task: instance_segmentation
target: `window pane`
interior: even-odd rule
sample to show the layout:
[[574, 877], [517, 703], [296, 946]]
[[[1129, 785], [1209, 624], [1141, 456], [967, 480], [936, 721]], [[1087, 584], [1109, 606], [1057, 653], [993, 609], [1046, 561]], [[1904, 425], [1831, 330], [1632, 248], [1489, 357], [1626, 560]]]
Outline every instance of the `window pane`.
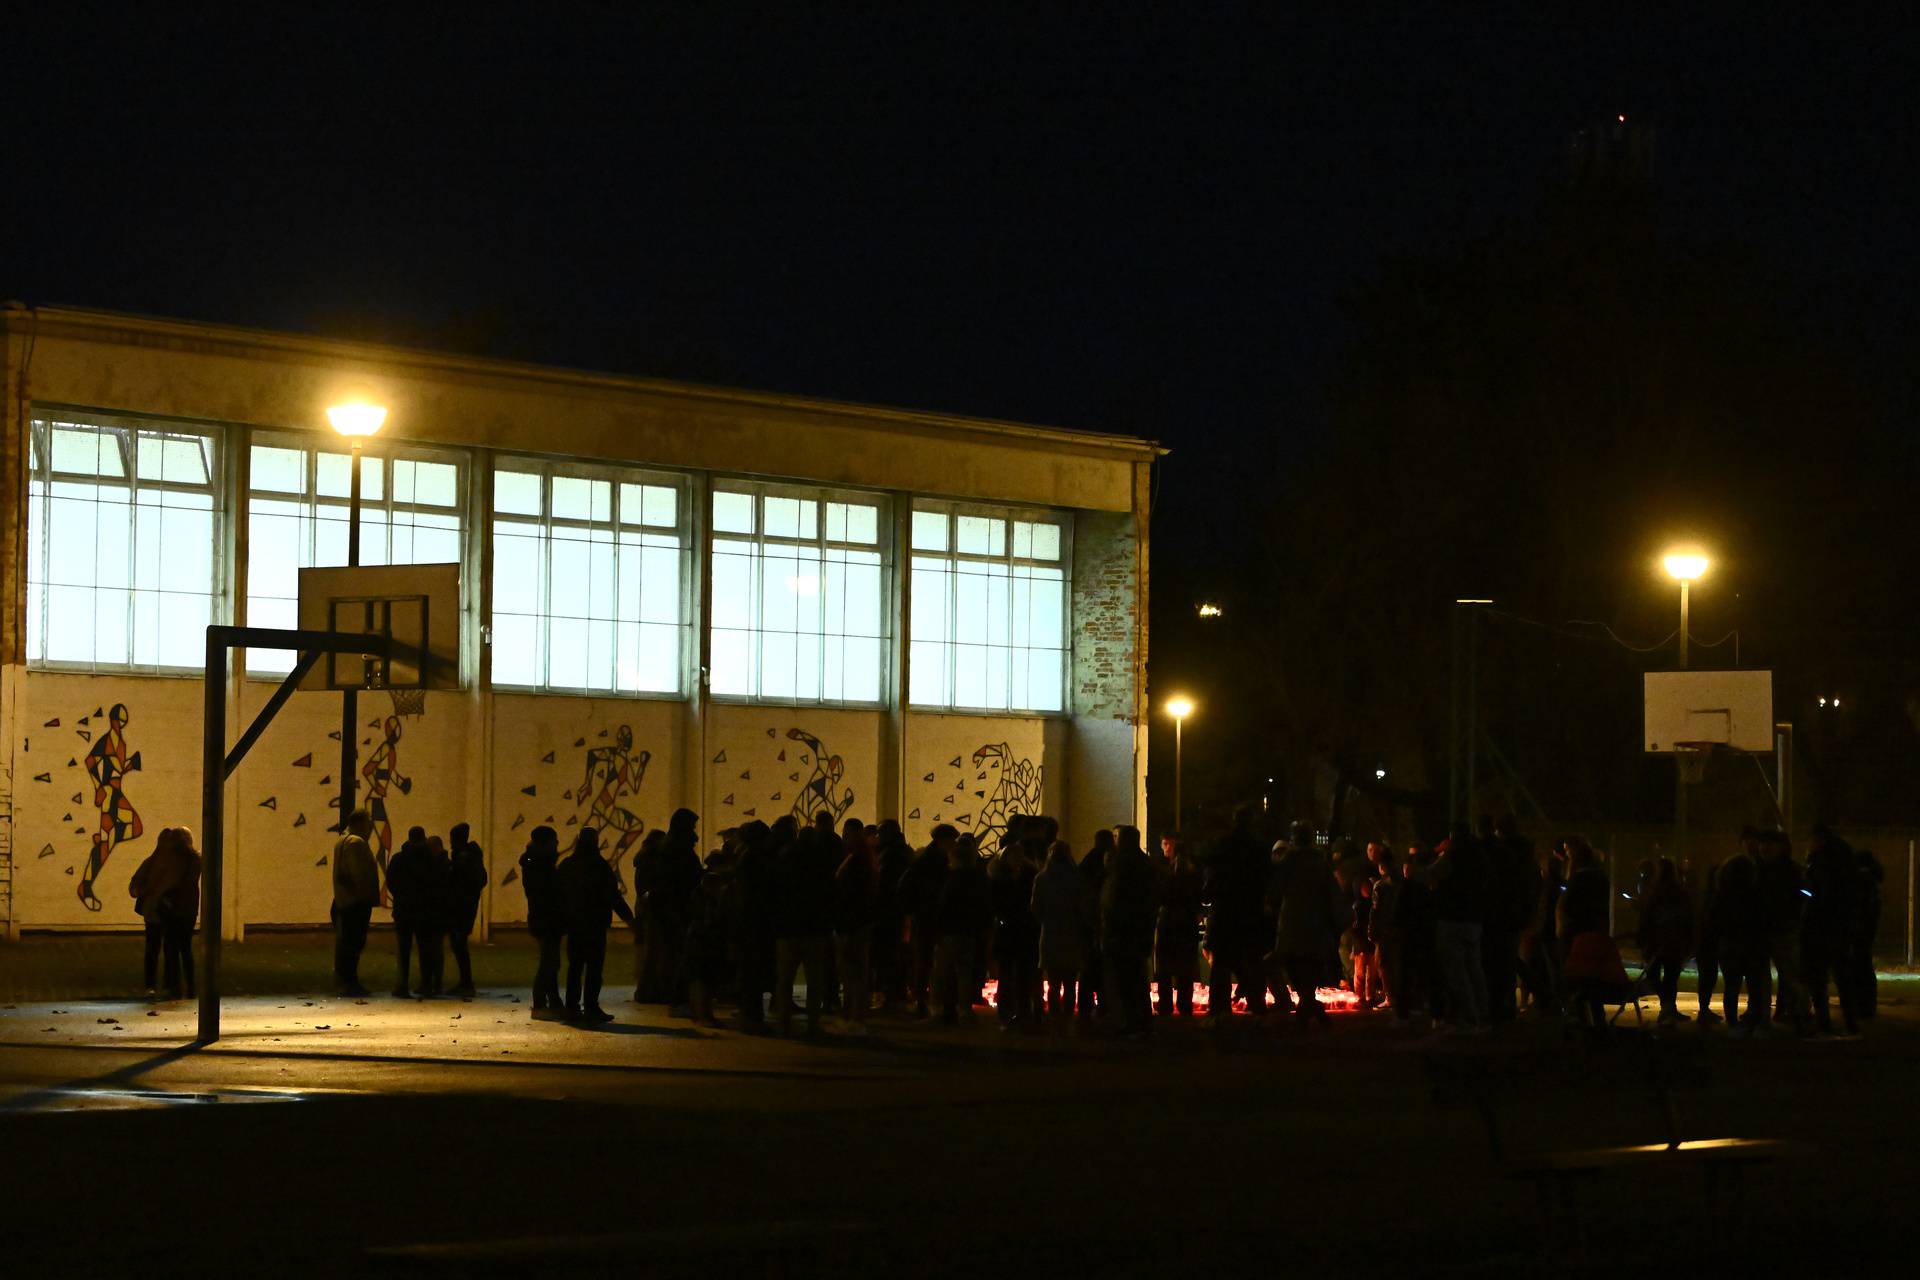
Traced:
[[681, 629], [677, 626], [642, 624], [635, 628], [639, 638], [637, 677], [628, 687], [647, 692], [675, 693], [679, 691], [679, 675], [681, 656]]
[[812, 535], [810, 530], [803, 532], [802, 523], [802, 503], [795, 499], [780, 497], [767, 497], [763, 503], [766, 536], [791, 539]]
[[542, 479], [539, 475], [516, 471], [496, 470], [495, 477], [494, 511], [498, 514], [541, 515]]
[[543, 684], [538, 662], [537, 629], [539, 620], [533, 617], [499, 613], [496, 609], [492, 630], [492, 678], [497, 683], [530, 686]]
[[303, 451], [254, 444], [250, 452], [250, 487], [255, 490], [300, 494], [306, 491], [306, 455]]
[[[345, 498], [350, 497], [350, 461], [348, 455], [323, 452], [316, 457], [316, 491], [321, 496]], [[363, 486], [367, 477], [363, 469]], [[363, 500], [368, 496], [363, 493]]]
[[540, 612], [541, 594], [541, 545], [537, 536], [522, 536], [514, 526], [514, 532], [506, 532], [497, 524], [494, 551], [493, 608], [495, 612], [533, 615]]
[[415, 464], [415, 503], [453, 508], [458, 502], [458, 469], [452, 464], [421, 461]]
[[916, 557], [912, 569], [909, 634], [911, 640], [928, 642], [945, 641], [949, 638], [949, 576], [942, 561]]
[[752, 693], [751, 633], [745, 630], [716, 628], [712, 632], [710, 642], [710, 681], [713, 692], [723, 695], [742, 696]]
[[754, 531], [753, 511], [754, 501], [751, 495], [716, 491], [713, 495], [714, 518], [713, 527], [716, 532], [750, 534]]
[[915, 511], [912, 516], [912, 530], [911, 541], [913, 550], [942, 551], [947, 550], [948, 517], [943, 513]]
[[909, 698], [911, 702], [923, 705], [952, 705], [947, 682], [949, 657], [948, 646], [943, 643], [915, 641], [909, 643]]
[[551, 480], [552, 500], [552, 514], [555, 520], [590, 520], [593, 514], [592, 488], [593, 482], [580, 478], [557, 476]]
[[846, 541], [865, 544], [873, 544], [878, 542], [878, 508], [870, 505], [852, 505], [847, 507], [847, 526]]
[[53, 471], [110, 477], [124, 477], [125, 469], [121, 459], [119, 437], [110, 430], [72, 427], [56, 427], [51, 431]]
[[752, 625], [753, 570], [752, 545], [728, 541], [715, 543], [709, 589], [711, 596], [712, 624], [715, 629], [728, 628], [746, 629]]
[[681, 553], [676, 549], [645, 547], [638, 549], [637, 556], [631, 549], [627, 553], [629, 559], [637, 559], [640, 563], [640, 596], [638, 617], [646, 623], [676, 624], [681, 618], [682, 598], [680, 578]]
[[1056, 561], [1060, 559], [1061, 549], [1061, 530], [1059, 526], [1051, 524], [1034, 524], [1033, 529], [1033, 547], [1031, 557], [1038, 560]]

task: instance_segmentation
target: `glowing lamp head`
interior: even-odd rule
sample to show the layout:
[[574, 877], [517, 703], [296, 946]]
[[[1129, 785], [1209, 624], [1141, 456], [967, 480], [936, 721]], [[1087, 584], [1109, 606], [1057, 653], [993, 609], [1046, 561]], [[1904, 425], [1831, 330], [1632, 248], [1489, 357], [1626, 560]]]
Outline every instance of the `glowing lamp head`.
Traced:
[[1217, 603], [1207, 602], [1199, 605], [1196, 612], [1201, 619], [1222, 617], [1222, 609]]
[[1667, 554], [1663, 559], [1663, 565], [1669, 576], [1678, 581], [1690, 582], [1703, 576], [1709, 567], [1709, 560], [1707, 556], [1697, 551], [1677, 551]]
[[1195, 705], [1191, 699], [1185, 696], [1177, 696], [1170, 699], [1166, 704], [1166, 709], [1169, 715], [1178, 720], [1182, 721], [1193, 712]]
[[380, 430], [387, 416], [387, 409], [383, 406], [362, 402], [353, 402], [333, 406], [327, 409], [327, 417], [334, 430], [341, 435], [352, 438], [370, 437]]

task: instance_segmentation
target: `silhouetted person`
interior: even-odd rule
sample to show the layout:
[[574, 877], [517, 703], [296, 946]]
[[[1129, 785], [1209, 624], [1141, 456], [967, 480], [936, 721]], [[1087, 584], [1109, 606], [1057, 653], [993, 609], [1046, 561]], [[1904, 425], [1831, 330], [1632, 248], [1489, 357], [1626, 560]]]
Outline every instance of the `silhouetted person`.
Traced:
[[[387, 886], [391, 905], [397, 947], [398, 977], [392, 993], [398, 999], [414, 994], [425, 996], [438, 994], [438, 964], [441, 954], [438, 938], [445, 902], [450, 868], [445, 859], [434, 857], [423, 827], [413, 825], [400, 849], [388, 859]], [[419, 961], [419, 986], [413, 991], [408, 990], [412, 957], [417, 949]]]
[[1808, 1007], [1800, 949], [1800, 927], [1807, 901], [1802, 868], [1792, 853], [1791, 841], [1785, 832], [1769, 831], [1761, 834], [1757, 876], [1757, 895], [1759, 911], [1776, 980], [1774, 1020], [1789, 1022], [1796, 1031], [1806, 1031]]
[[692, 1020], [704, 1026], [718, 1026], [714, 1011], [714, 997], [724, 986], [729, 976], [737, 883], [735, 874], [741, 845], [737, 836], [708, 858], [693, 897], [686, 941], [686, 964], [688, 979], [688, 1011]]
[[163, 989], [170, 999], [195, 994], [191, 939], [198, 916], [201, 859], [193, 847], [192, 834], [187, 828], [170, 828], [160, 831], [153, 851], [133, 875], [129, 888], [147, 928], [143, 972], [148, 995], [156, 995], [156, 963], [164, 952]]
[[1840, 981], [1852, 980], [1857, 1014], [1860, 1019], [1873, 1019], [1877, 1013], [1877, 976], [1874, 954], [1883, 906], [1884, 867], [1873, 851], [1862, 849], [1857, 854], [1858, 893], [1856, 897], [1856, 915], [1851, 928], [1851, 937], [1842, 966]]
[[765, 1031], [765, 1000], [774, 987], [776, 942], [774, 924], [774, 903], [778, 888], [773, 836], [768, 824], [757, 819], [744, 824], [738, 831], [739, 856], [735, 869], [735, 949], [739, 1012], [743, 1029], [752, 1032]]
[[[994, 917], [992, 952], [998, 975], [997, 1016], [1004, 1027], [1029, 1027], [1036, 1004], [1035, 986], [1038, 980], [1040, 926], [1032, 911], [1033, 887], [1039, 869], [1030, 861], [1025, 841], [1011, 838], [989, 865], [989, 889]], [[1030, 818], [1023, 826], [1034, 825]]]
[[600, 852], [598, 830], [584, 827], [576, 838], [572, 852], [558, 866], [558, 878], [566, 911], [568, 934], [568, 973], [566, 993], [567, 1017], [600, 1024], [614, 1019], [599, 1003], [606, 948], [606, 937], [613, 913], [618, 915], [632, 928], [636, 920], [621, 891], [617, 877]]
[[339, 994], [358, 997], [369, 994], [359, 979], [358, 964], [366, 942], [371, 913], [380, 895], [379, 868], [367, 839], [373, 828], [371, 816], [363, 809], [355, 809], [346, 820], [346, 832], [334, 847], [331, 859], [333, 900], [330, 912], [335, 932], [335, 978]]
[[1482, 939], [1482, 964], [1488, 996], [1488, 1012], [1491, 1023], [1499, 1024], [1513, 1021], [1518, 1013], [1517, 998], [1520, 940], [1529, 922], [1538, 893], [1539, 879], [1531, 844], [1520, 834], [1515, 819], [1510, 815], [1488, 824], [1483, 842], [1488, 858], [1489, 885]]
[[953, 848], [958, 839], [957, 827], [944, 823], [933, 827], [929, 843], [917, 856], [904, 875], [899, 890], [902, 907], [907, 916], [911, 962], [910, 984], [915, 1018], [929, 1017], [929, 1000], [937, 954], [939, 909], [945, 881], [949, 873]]
[[527, 847], [519, 859], [520, 877], [527, 904], [527, 926], [539, 951], [532, 991], [533, 1017], [542, 1020], [558, 1016], [563, 1006], [558, 985], [560, 942], [566, 931], [565, 915], [557, 872], [559, 854], [556, 831], [550, 826], [540, 825], [531, 830]]
[[834, 875], [838, 865], [838, 840], [811, 823], [796, 829], [777, 857], [778, 894], [774, 904], [776, 947], [774, 1007], [777, 1030], [783, 1037], [792, 1034], [794, 982], [799, 971], [806, 974], [808, 1034], [816, 1037], [823, 1029], [823, 1018], [830, 980], [827, 959], [831, 944], [834, 903]]
[[1457, 1030], [1482, 1031], [1489, 1025], [1489, 1008], [1482, 939], [1490, 876], [1489, 860], [1484, 846], [1472, 836], [1464, 824], [1455, 824], [1434, 866], [1435, 948], [1447, 991], [1449, 1015]]
[[1835, 981], [1846, 1034], [1858, 1035], [1860, 1014], [1850, 954], [1858, 939], [1863, 885], [1859, 859], [1850, 845], [1822, 824], [1813, 829], [1814, 842], [1806, 858], [1804, 887], [1806, 903], [1802, 918], [1801, 952], [1817, 1032], [1831, 1035], [1832, 1025], [1828, 988], [1830, 978]]
[[1151, 1034], [1151, 1004], [1148, 984], [1155, 918], [1153, 862], [1140, 846], [1140, 833], [1131, 825], [1114, 828], [1114, 848], [1107, 861], [1100, 902], [1101, 949], [1107, 972], [1106, 991], [1120, 1017], [1122, 1035], [1138, 1038]]
[[942, 881], [934, 916], [934, 927], [937, 939], [933, 980], [943, 1021], [950, 1026], [958, 1023], [962, 1014], [970, 1012], [975, 992], [973, 985], [978, 957], [992, 921], [992, 906], [986, 874], [978, 854], [974, 837], [969, 833], [951, 841], [947, 874]]
[[1435, 943], [1435, 897], [1432, 877], [1435, 855], [1426, 845], [1416, 844], [1410, 847], [1403, 868], [1398, 916], [1403, 944], [1403, 969], [1405, 974], [1406, 1004], [1409, 1013], [1423, 1009], [1431, 1016], [1437, 1016], [1442, 1005], [1444, 985], [1440, 978]]
[[1671, 858], [1660, 858], [1650, 881], [1642, 890], [1639, 902], [1638, 940], [1647, 974], [1658, 995], [1661, 1010], [1658, 1021], [1663, 1024], [1687, 1021], [1677, 1008], [1677, 989], [1682, 967], [1691, 954], [1695, 927], [1692, 901]]
[[864, 1035], [871, 1002], [869, 979], [875, 910], [880, 887], [877, 853], [860, 822], [848, 820], [841, 836], [843, 857], [834, 875], [833, 941], [836, 955], [838, 977], [844, 989], [843, 1010], [852, 1032]]
[[1698, 1010], [1697, 1019], [1702, 1024], [1717, 1022], [1722, 1018], [1712, 1008], [1712, 1000], [1722, 972], [1722, 963], [1719, 931], [1714, 921], [1716, 906], [1718, 866], [1708, 866], [1700, 878], [1695, 913], [1695, 957]]
[[1269, 871], [1268, 850], [1253, 833], [1254, 810], [1244, 805], [1235, 812], [1231, 830], [1214, 844], [1206, 860], [1202, 892], [1208, 905], [1207, 944], [1211, 960], [1209, 1011], [1218, 1026], [1232, 1014], [1234, 985], [1237, 980], [1251, 1014], [1260, 1015], [1265, 1011], [1266, 974], [1261, 959], [1271, 937], [1263, 937], [1264, 924], [1262, 907]]
[[1158, 1012], [1164, 1015], [1179, 1014], [1191, 1016], [1194, 1010], [1193, 989], [1197, 974], [1202, 902], [1202, 881], [1196, 862], [1184, 849], [1177, 834], [1162, 837], [1163, 860], [1157, 869], [1160, 874], [1153, 966], [1158, 987]]
[[443, 922], [447, 942], [457, 964], [459, 980], [454, 992], [465, 997], [475, 994], [469, 948], [469, 937], [476, 921], [480, 902], [489, 880], [483, 851], [479, 845], [471, 840], [469, 823], [458, 823], [450, 829], [450, 868]]
[[1040, 929], [1040, 970], [1046, 989], [1046, 1006], [1057, 1024], [1071, 1018], [1075, 1010], [1076, 984], [1087, 960], [1085, 888], [1068, 843], [1057, 840], [1051, 846], [1046, 863], [1034, 880], [1031, 907]]
[[1090, 1022], [1096, 1013], [1105, 1016], [1112, 1008], [1105, 990], [1107, 975], [1103, 949], [1100, 907], [1108, 865], [1115, 845], [1112, 828], [1096, 830], [1091, 847], [1077, 864], [1086, 894], [1088, 955], [1079, 990], [1078, 1016], [1082, 1023]]
[[[1749, 828], [1741, 833], [1741, 850], [1723, 861], [1715, 870], [1711, 926], [1716, 936], [1722, 977], [1723, 1010], [1730, 1034], [1737, 1037], [1751, 1034], [1757, 1026], [1764, 1031], [1769, 1016], [1770, 984], [1766, 934], [1758, 902], [1758, 861], [1759, 833]], [[1748, 1000], [1744, 1017], [1738, 1008], [1738, 998], [1744, 983]]]
[[1411, 1010], [1405, 965], [1405, 930], [1401, 918], [1401, 908], [1404, 901], [1404, 881], [1391, 849], [1383, 846], [1371, 851], [1376, 877], [1372, 887], [1367, 934], [1374, 947], [1374, 958], [1389, 1007], [1397, 1022], [1404, 1023], [1410, 1018]]
[[907, 922], [902, 883], [915, 858], [897, 821], [888, 819], [880, 823], [877, 834], [877, 878], [871, 953], [873, 985], [881, 995], [883, 1012], [897, 1010], [906, 1004], [911, 964], [907, 940]]
[[641, 924], [641, 947], [634, 1000], [678, 1007], [686, 1003], [686, 981], [683, 956], [693, 897], [703, 870], [698, 851], [697, 814], [683, 807], [674, 813], [665, 832], [652, 832], [643, 842], [635, 862], [635, 913]]
[[1598, 1036], [1604, 1035], [1607, 1025], [1605, 1001], [1626, 981], [1609, 929], [1611, 884], [1599, 855], [1583, 839], [1570, 839], [1567, 883], [1561, 897], [1558, 927], [1565, 956], [1562, 969], [1572, 1010]]
[[1329, 1021], [1316, 992], [1331, 979], [1326, 959], [1334, 953], [1343, 922], [1341, 918], [1344, 897], [1311, 830], [1297, 823], [1273, 871], [1267, 906], [1277, 919], [1271, 962], [1283, 972], [1298, 1001], [1295, 1011], [1298, 1022]]

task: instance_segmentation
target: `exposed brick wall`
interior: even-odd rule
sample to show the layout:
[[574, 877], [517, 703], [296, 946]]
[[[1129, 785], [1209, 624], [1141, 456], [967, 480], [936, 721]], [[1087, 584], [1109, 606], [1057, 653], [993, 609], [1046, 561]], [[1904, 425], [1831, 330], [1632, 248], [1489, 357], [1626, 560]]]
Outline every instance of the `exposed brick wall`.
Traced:
[[1145, 599], [1141, 568], [1142, 547], [1136, 517], [1130, 513], [1082, 512], [1076, 517], [1072, 592], [1074, 627], [1072, 662], [1073, 711], [1076, 716], [1122, 720], [1137, 720], [1143, 680]]

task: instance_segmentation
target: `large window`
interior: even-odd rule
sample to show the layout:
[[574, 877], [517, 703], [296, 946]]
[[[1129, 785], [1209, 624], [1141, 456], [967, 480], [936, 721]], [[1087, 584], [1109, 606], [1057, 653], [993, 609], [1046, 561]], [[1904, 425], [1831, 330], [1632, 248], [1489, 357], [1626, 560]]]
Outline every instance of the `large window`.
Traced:
[[798, 702], [878, 703], [884, 694], [886, 635], [885, 578], [886, 526], [880, 501], [869, 496], [727, 483], [712, 494], [712, 535], [710, 663], [712, 692], [716, 695]]
[[[298, 569], [346, 565], [350, 514], [351, 454], [342, 443], [314, 448], [307, 438], [256, 433], [250, 456], [247, 599], [248, 625], [284, 628], [297, 627]], [[464, 455], [380, 443], [362, 455], [360, 562], [365, 565], [450, 563], [461, 561], [465, 469]], [[295, 656], [286, 650], [248, 650], [248, 672], [266, 675], [290, 672]]]
[[221, 597], [221, 454], [218, 434], [169, 424], [52, 418], [30, 423], [29, 465], [27, 657], [32, 663], [100, 670], [203, 669], [206, 626], [219, 619]]
[[492, 683], [548, 690], [675, 694], [682, 692], [683, 655], [689, 633], [687, 600], [688, 514], [683, 481], [667, 476], [504, 457], [496, 461], [493, 498]]
[[911, 517], [911, 601], [909, 635], [910, 704], [942, 708], [1055, 712], [1065, 710], [1069, 529], [1065, 520], [1042, 513], [1000, 512], [918, 503]]

